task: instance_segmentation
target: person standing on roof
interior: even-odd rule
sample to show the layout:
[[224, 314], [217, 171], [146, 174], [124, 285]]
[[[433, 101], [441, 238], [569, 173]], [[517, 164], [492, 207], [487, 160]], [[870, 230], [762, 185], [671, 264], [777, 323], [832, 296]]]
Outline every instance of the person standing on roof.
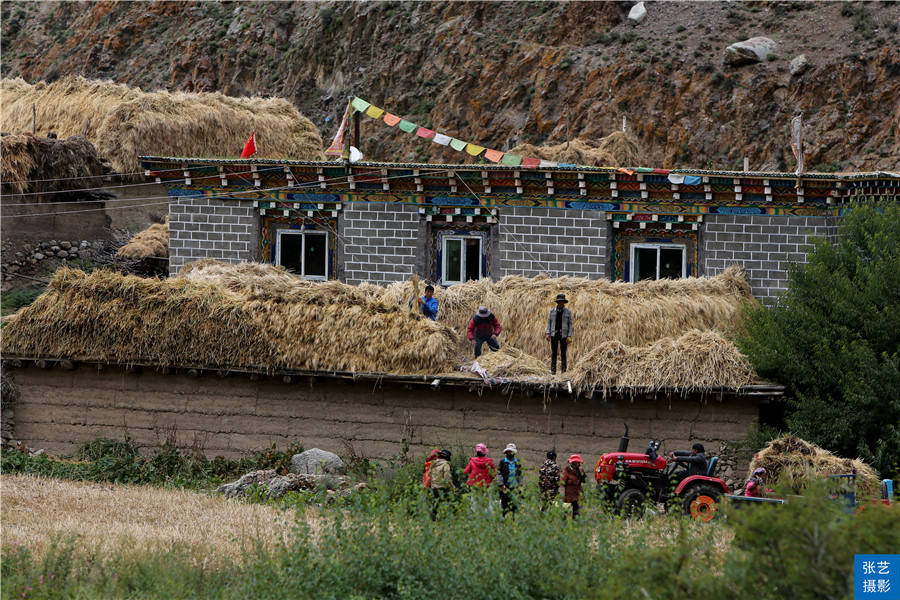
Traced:
[[500, 486], [500, 494], [501, 506], [504, 516], [510, 512], [515, 512], [517, 509], [517, 503], [514, 496], [521, 482], [521, 464], [516, 455], [517, 449], [515, 443], [509, 443], [504, 450], [504, 458], [500, 461], [498, 478]]
[[430, 284], [425, 286], [424, 295], [410, 300], [410, 307], [414, 299], [419, 304], [422, 314], [431, 320], [435, 321], [436, 319], [438, 308], [438, 300], [433, 297], [434, 291], [435, 288]]
[[567, 372], [567, 348], [572, 338], [573, 329], [571, 311], [566, 306], [568, 301], [563, 293], [556, 295], [556, 308], [551, 308], [545, 336], [551, 345], [551, 373], [556, 374], [557, 357], [558, 349], [561, 360], [561, 372]]
[[484, 487], [488, 486], [492, 483], [496, 469], [493, 460], [487, 456], [488, 450], [484, 443], [480, 443], [475, 446], [476, 455], [472, 457], [463, 472], [468, 475], [467, 486], [472, 487]]
[[573, 520], [577, 518], [580, 512], [580, 502], [582, 494], [583, 484], [586, 480], [586, 476], [582, 467], [583, 461], [579, 454], [574, 454], [570, 456], [567, 467], [563, 471], [559, 484], [564, 487], [564, 501], [572, 505], [572, 512]]
[[559, 492], [560, 472], [560, 468], [556, 461], [557, 456], [555, 450], [551, 450], [546, 453], [546, 459], [540, 468], [539, 473], [539, 486], [541, 497], [541, 511], [544, 512], [547, 508], [556, 498]]
[[474, 342], [475, 346], [474, 351], [475, 359], [481, 355], [482, 344], [486, 343], [492, 350], [497, 351], [500, 347], [496, 337], [501, 331], [501, 326], [495, 315], [485, 306], [481, 306], [473, 317], [471, 318], [467, 328], [467, 336], [469, 340]]

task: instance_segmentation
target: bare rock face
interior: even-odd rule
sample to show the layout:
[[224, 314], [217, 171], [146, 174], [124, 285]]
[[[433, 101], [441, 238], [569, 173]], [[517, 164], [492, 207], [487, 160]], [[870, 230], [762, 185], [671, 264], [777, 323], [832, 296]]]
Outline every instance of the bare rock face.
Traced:
[[637, 2], [630, 10], [627, 18], [635, 23], [639, 23], [645, 19], [647, 15], [647, 11], [644, 5], [644, 2]]
[[305, 451], [292, 457], [290, 469], [291, 473], [302, 474], [322, 475], [327, 474], [338, 475], [342, 475], [346, 473], [346, 468], [342, 460], [336, 454], [316, 448]]
[[776, 42], [766, 37], [755, 37], [730, 45], [725, 49], [724, 60], [725, 64], [731, 66], [738, 66], [765, 61], [770, 55], [774, 53], [777, 47]]

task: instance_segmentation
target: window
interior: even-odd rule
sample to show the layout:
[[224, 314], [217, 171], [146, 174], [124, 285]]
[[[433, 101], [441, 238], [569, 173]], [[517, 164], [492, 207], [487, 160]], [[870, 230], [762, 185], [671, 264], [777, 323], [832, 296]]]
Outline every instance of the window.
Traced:
[[682, 245], [668, 244], [631, 244], [631, 266], [630, 281], [634, 282], [647, 279], [652, 280], [667, 278], [681, 278], [686, 277], [686, 247]]
[[449, 285], [465, 282], [469, 280], [476, 280], [482, 278], [482, 238], [475, 236], [448, 236], [443, 238], [443, 285]]
[[323, 280], [327, 279], [328, 269], [328, 238], [326, 232], [312, 231], [281, 230], [277, 231], [277, 243], [275, 264], [283, 266], [289, 270], [307, 279]]

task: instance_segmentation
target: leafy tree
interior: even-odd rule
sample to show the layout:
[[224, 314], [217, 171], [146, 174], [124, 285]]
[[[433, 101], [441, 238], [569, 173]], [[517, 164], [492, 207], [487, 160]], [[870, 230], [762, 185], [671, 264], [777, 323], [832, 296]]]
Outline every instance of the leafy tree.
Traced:
[[771, 307], [749, 307], [746, 328], [736, 341], [763, 377], [786, 385], [787, 425], [792, 432], [846, 457], [861, 456], [886, 476], [900, 476], [900, 294], [900, 204], [856, 204], [843, 219], [838, 239], [834, 245], [827, 240], [816, 240], [806, 263], [792, 267], [787, 292]]

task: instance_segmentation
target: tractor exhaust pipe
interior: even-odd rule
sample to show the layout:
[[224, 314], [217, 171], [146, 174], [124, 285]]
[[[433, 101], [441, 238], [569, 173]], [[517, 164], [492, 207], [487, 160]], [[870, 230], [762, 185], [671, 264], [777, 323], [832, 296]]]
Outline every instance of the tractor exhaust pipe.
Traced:
[[626, 422], [625, 425], [625, 433], [620, 439], [618, 450], [618, 452], [625, 452], [627, 451], [630, 439], [628, 436], [629, 428]]

